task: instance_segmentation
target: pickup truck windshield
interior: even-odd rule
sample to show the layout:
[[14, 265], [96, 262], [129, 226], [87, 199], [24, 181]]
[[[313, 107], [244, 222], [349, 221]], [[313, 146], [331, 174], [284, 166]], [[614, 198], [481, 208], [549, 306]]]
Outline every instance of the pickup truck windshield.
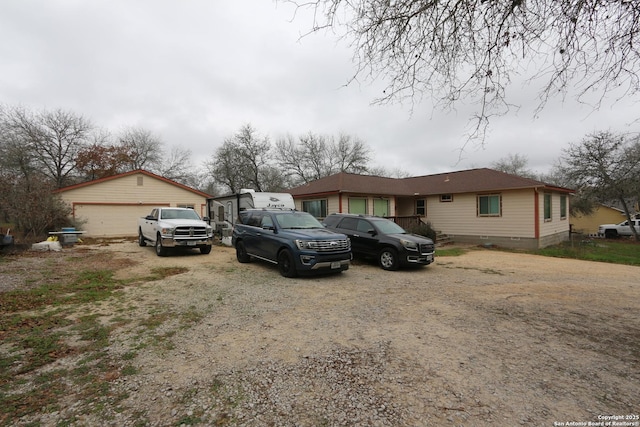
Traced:
[[285, 229], [307, 229], [324, 228], [324, 226], [318, 222], [316, 218], [309, 214], [305, 213], [295, 213], [287, 212], [289, 213], [276, 214], [275, 217], [278, 224], [280, 228]]
[[197, 213], [193, 210], [189, 209], [181, 210], [183, 209], [162, 209], [161, 214], [161, 219], [186, 219], [201, 220]]

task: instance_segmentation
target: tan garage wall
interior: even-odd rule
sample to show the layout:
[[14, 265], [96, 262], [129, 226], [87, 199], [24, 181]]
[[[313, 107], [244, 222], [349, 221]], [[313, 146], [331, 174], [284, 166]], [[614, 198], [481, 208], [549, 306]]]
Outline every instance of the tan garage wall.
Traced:
[[71, 206], [73, 213], [73, 217], [83, 222], [77, 226], [85, 232], [87, 236], [96, 237], [131, 236], [137, 235], [137, 224], [138, 218], [149, 214], [154, 206], [191, 206], [201, 217], [206, 215], [206, 194], [155, 175], [145, 171], [135, 171], [116, 176], [81, 184], [63, 189], [59, 192], [61, 198]]
[[79, 203], [75, 205], [75, 217], [85, 224], [80, 225], [87, 236], [96, 237], [131, 236], [137, 235], [137, 222], [139, 217], [146, 216], [151, 210], [153, 206], [135, 205], [85, 204]]

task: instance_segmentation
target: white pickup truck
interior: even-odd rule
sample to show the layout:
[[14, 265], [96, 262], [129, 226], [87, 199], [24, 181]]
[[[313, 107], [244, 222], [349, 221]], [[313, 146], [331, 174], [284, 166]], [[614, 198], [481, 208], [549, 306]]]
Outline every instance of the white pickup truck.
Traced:
[[213, 240], [213, 228], [206, 222], [208, 218], [201, 219], [193, 209], [187, 208], [165, 207], [152, 208], [151, 214], [138, 219], [138, 238], [139, 246], [145, 246], [149, 243], [155, 246], [157, 256], [166, 256], [169, 248], [177, 247], [190, 248], [198, 248], [202, 254], [209, 254], [212, 248]]
[[[618, 224], [604, 224], [599, 226], [598, 234], [607, 238], [616, 238], [620, 236], [632, 236], [633, 234], [628, 220]], [[640, 219], [631, 221], [634, 227], [639, 234], [640, 232]]]

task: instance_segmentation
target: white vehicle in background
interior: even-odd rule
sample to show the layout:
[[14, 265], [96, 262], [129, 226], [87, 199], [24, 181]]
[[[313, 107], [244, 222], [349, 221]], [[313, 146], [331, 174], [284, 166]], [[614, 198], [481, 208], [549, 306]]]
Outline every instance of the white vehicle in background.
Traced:
[[[621, 236], [632, 236], [633, 234], [629, 221], [625, 221], [618, 224], [604, 224], [599, 226], [598, 233], [600, 236], [604, 236], [606, 238], [617, 238]], [[640, 234], [640, 219], [631, 220], [631, 224], [635, 227], [636, 232]]]

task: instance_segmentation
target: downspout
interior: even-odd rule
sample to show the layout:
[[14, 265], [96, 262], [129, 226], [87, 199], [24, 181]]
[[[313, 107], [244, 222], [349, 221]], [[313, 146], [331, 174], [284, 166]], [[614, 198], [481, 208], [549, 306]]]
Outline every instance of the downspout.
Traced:
[[338, 193], [339, 201], [339, 213], [343, 213], [343, 204], [342, 193], [340, 192]]

